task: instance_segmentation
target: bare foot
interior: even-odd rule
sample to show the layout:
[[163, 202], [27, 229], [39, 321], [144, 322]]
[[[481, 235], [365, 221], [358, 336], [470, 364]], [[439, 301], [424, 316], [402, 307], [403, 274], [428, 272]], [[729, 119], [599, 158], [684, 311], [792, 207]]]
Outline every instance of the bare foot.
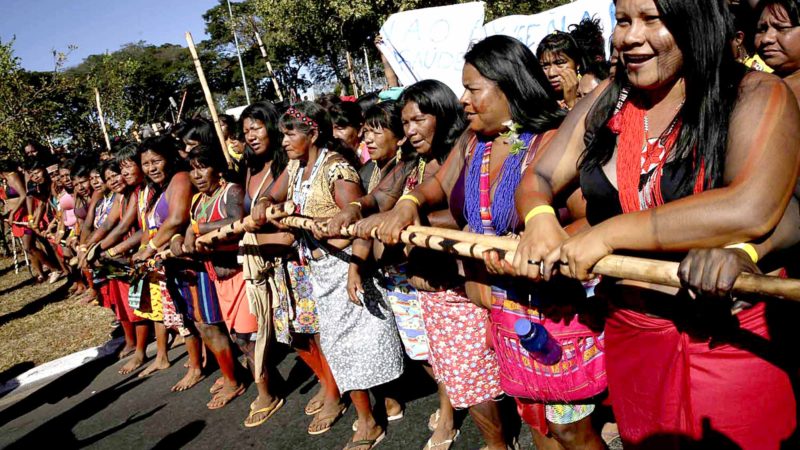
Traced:
[[120, 360], [132, 354], [136, 351], [136, 349], [135, 345], [131, 345], [133, 346], [127, 346], [123, 348], [118, 357]]
[[322, 410], [324, 405], [325, 393], [321, 386], [318, 391], [309, 401], [306, 406], [304, 411], [307, 416], [311, 416], [315, 415]]
[[209, 403], [207, 403], [207, 407], [212, 410], [221, 408], [227, 405], [231, 401], [245, 392], [244, 384], [232, 385], [225, 383], [222, 389], [214, 395]]
[[154, 361], [144, 370], [138, 375], [139, 378], [143, 378], [148, 376], [160, 370], [164, 370], [170, 367], [170, 362], [165, 358], [161, 359], [157, 357], [155, 361]]
[[119, 370], [119, 374], [125, 375], [130, 373], [134, 371], [143, 365], [144, 361], [143, 355], [135, 355]]
[[182, 335], [178, 334], [179, 335], [176, 335], [172, 342], [169, 349], [173, 349], [181, 345], [185, 344], [185, 339]]
[[179, 392], [184, 391], [189, 389], [205, 378], [203, 374], [201, 369], [192, 369], [190, 368], [187, 372], [185, 376], [175, 385], [171, 389], [172, 392]]

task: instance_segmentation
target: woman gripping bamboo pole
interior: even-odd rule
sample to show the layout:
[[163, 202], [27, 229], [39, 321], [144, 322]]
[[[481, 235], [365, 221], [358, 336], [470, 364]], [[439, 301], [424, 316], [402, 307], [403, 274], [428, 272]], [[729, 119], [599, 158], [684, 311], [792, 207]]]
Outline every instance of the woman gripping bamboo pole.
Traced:
[[[202, 235], [197, 238], [197, 243], [208, 246], [212, 246], [217, 242], [227, 240], [235, 236], [243, 234], [246, 228], [256, 226], [254, 221], [249, 215], [233, 223], [223, 227], [218, 230]], [[268, 220], [276, 220], [284, 218], [294, 213], [296, 207], [293, 201], [289, 201], [279, 204], [270, 206], [265, 213]]]

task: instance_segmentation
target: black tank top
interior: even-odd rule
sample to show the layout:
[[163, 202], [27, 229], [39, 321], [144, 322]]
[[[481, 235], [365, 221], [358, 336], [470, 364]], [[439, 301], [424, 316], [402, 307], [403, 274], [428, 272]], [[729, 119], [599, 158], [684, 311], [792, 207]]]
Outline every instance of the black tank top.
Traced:
[[[580, 185], [587, 204], [586, 214], [589, 224], [594, 226], [612, 217], [623, 214], [620, 202], [618, 190], [613, 186], [601, 167], [597, 167], [588, 170], [580, 168]], [[686, 175], [687, 165], [677, 161], [670, 161], [664, 164], [661, 182], [662, 195], [665, 203], [677, 200], [685, 196], [680, 193], [680, 184]], [[645, 181], [646, 175], [643, 175], [641, 180]]]

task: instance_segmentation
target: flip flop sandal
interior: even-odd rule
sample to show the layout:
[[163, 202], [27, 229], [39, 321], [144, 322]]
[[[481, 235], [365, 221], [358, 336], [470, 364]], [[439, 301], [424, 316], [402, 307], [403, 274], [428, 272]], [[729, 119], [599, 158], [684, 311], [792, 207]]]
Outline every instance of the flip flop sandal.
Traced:
[[[392, 416], [388, 416], [387, 418], [387, 422], [392, 422], [403, 419], [404, 417], [404, 408], [400, 413]], [[356, 419], [353, 424], [352, 427], [352, 431], [357, 431], [357, 426], [358, 420]]]
[[385, 430], [378, 438], [370, 440], [368, 439], [350, 442], [343, 448], [346, 450], [356, 448], [364, 446], [369, 446], [369, 450], [374, 448], [385, 438], [386, 432], [385, 434]]
[[438, 426], [438, 422], [440, 418], [440, 409], [438, 409], [429, 417], [428, 427], [431, 432], [435, 431], [435, 430]]
[[310, 412], [307, 405], [305, 409], [304, 410], [305, 414], [308, 416], [313, 416], [320, 412], [324, 407], [324, 401], [322, 401], [319, 406], [319, 407]]
[[[247, 418], [244, 422], [244, 426], [250, 428], [257, 427], [261, 425], [271, 418], [284, 404], [284, 399], [279, 399], [278, 402], [271, 406], [265, 408], [255, 409], [251, 409], [251, 410]], [[261, 419], [255, 422], [248, 422], [248, 418], [249, 419], [254, 416], [263, 413], [269, 413]]]
[[347, 410], [347, 406], [345, 406], [334, 416], [319, 419], [322, 420], [331, 420], [327, 427], [320, 430], [315, 431], [311, 432], [309, 424], [308, 434], [313, 436], [323, 434], [329, 431], [336, 422], [345, 414]]
[[214, 383], [209, 390], [209, 393], [213, 395], [217, 393], [224, 388], [224, 378], [220, 377]]
[[460, 435], [460, 430], [456, 430], [456, 432], [453, 438], [434, 444], [431, 437], [428, 441], [423, 449], [424, 450], [431, 450], [440, 446], [447, 445], [444, 450], [449, 450], [453, 443], [457, 440]]
[[214, 410], [219, 409], [225, 406], [237, 397], [243, 394], [246, 390], [244, 385], [240, 384], [236, 390], [227, 395], [223, 394], [222, 390], [216, 394], [215, 394], [213, 399], [219, 396], [226, 396], [223, 402], [218, 406], [212, 407], [208, 407], [209, 410]]

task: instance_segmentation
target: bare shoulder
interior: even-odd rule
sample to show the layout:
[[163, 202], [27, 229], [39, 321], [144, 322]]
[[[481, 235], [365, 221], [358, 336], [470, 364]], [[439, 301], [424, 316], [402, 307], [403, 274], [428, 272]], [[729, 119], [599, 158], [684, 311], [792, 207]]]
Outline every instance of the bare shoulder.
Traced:
[[755, 71], [750, 71], [742, 79], [739, 90], [737, 102], [737, 108], [745, 107], [746, 111], [758, 105], [764, 105], [759, 108], [761, 111], [768, 103], [777, 102], [784, 102], [790, 100], [794, 100], [794, 94], [786, 83], [780, 78], [774, 75]]

